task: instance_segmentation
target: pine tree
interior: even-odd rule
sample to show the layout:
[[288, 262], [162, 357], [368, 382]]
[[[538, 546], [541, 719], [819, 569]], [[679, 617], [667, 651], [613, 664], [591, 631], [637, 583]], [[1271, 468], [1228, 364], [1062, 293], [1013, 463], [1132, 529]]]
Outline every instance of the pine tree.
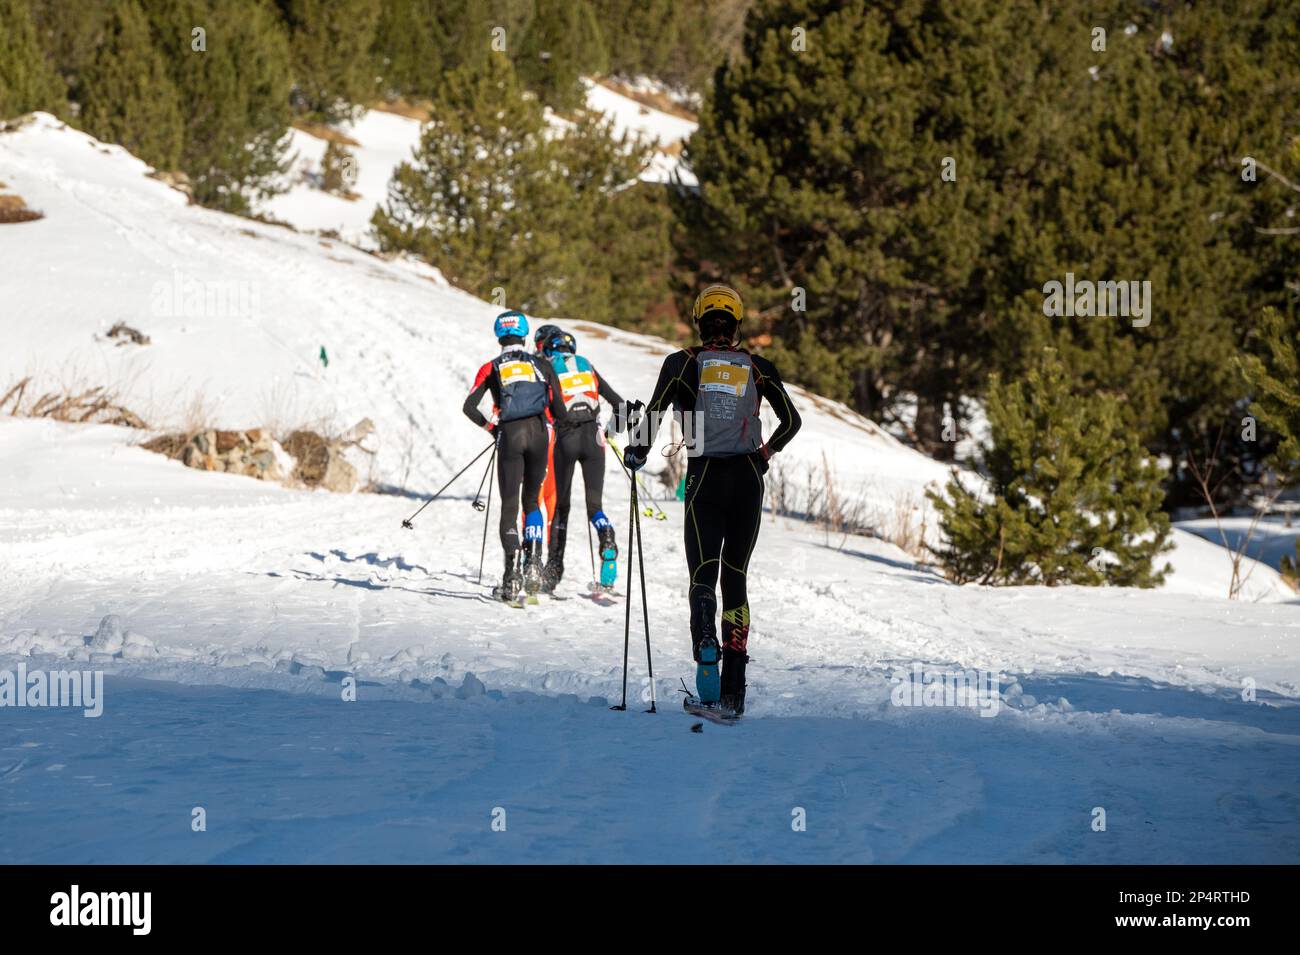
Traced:
[[60, 108], [63, 99], [61, 85], [50, 67], [40, 43], [27, 0], [0, 0], [0, 119], [9, 118], [40, 109], [50, 110]]
[[1016, 1], [952, 4], [906, 0], [871, 5], [832, 0], [759, 0], [748, 17], [741, 56], [720, 68], [686, 155], [701, 183], [699, 201], [685, 200], [677, 208], [693, 254], [746, 292], [755, 312], [751, 332], [775, 334], [773, 354], [796, 380], [877, 418], [888, 418], [900, 398], [917, 398], [917, 439], [930, 452], [950, 456], [952, 445], [942, 439], [944, 407], [960, 416], [959, 398], [979, 391], [989, 370], [999, 369], [1008, 349], [997, 335], [1002, 303], [1026, 287], [1000, 251], [1006, 224], [1026, 215], [1025, 173], [1053, 157], [1052, 125], [1035, 122], [1052, 87], [1040, 77], [1043, 62], [1071, 54], [1049, 29], [1027, 44], [1021, 36], [1035, 4]]
[[562, 110], [571, 110], [583, 103], [583, 92], [579, 81], [582, 74], [606, 71], [608, 59], [598, 20], [588, 0], [536, 0], [535, 15], [527, 27], [519, 47], [513, 54], [520, 81], [549, 105]]
[[667, 296], [667, 276], [671, 261], [668, 231], [672, 217], [664, 185], [637, 181], [649, 158], [648, 148], [626, 136], [615, 137], [610, 121], [583, 109], [575, 112], [573, 124], [556, 144], [560, 154], [561, 175], [571, 195], [566, 204], [566, 230], [574, 257], [562, 295], [562, 314], [623, 326], [637, 326], [644, 317], [648, 307]]
[[1153, 560], [1168, 547], [1169, 522], [1161, 510], [1161, 472], [1124, 422], [1118, 398], [1102, 393], [1081, 395], [1072, 390], [1063, 364], [1055, 353], [1047, 349], [1023, 380], [1004, 383], [995, 374], [989, 384], [987, 409], [992, 441], [982, 454], [988, 493], [970, 491], [955, 472], [944, 493], [928, 492], [939, 514], [946, 541], [935, 553], [951, 578], [959, 582], [1010, 584], [1156, 586], [1166, 571], [1153, 568]]
[[162, 53], [181, 100], [185, 130], [179, 165], [190, 176], [195, 200], [203, 204], [235, 212], [247, 212], [256, 198], [273, 194], [284, 170], [288, 141], [290, 72], [287, 42], [275, 11], [263, 0], [175, 0], [167, 4], [149, 4], [146, 10], [151, 19], [156, 47]]
[[93, 58], [102, 36], [110, 5], [104, 0], [91, 0], [78, 4], [76, 16], [69, 16], [67, 0], [29, 0], [33, 20], [36, 26], [41, 45], [52, 68], [57, 75], [68, 100], [75, 102], [81, 102], [81, 75]]
[[294, 103], [300, 113], [319, 121], [333, 123], [353, 116], [358, 106], [363, 105], [373, 91], [373, 77], [370, 72], [370, 55], [380, 14], [379, 0], [277, 0], [289, 33], [289, 44], [294, 81]]
[[438, 14], [448, 6], [436, 0], [385, 0], [381, 3], [375, 31], [372, 56], [379, 94], [388, 98], [429, 95], [444, 67], [444, 49], [448, 41]]
[[167, 170], [176, 168], [179, 159], [183, 130], [177, 91], [167, 73], [163, 59], [154, 47], [147, 20], [136, 0], [114, 0], [106, 22], [103, 41], [85, 70], [80, 121], [85, 130], [101, 140], [118, 143], [157, 168]]
[[559, 154], [545, 133], [546, 126], [540, 102], [523, 94], [506, 55], [491, 56], [482, 70], [463, 67], [448, 75], [436, 98], [433, 120], [425, 126], [414, 159], [398, 167], [390, 184], [388, 201], [372, 219], [378, 242], [383, 249], [412, 252], [438, 267], [453, 284], [487, 298], [497, 286], [505, 288], [511, 302], [533, 311], [554, 308], [563, 278], [564, 239], [556, 227], [567, 197], [565, 183], [554, 173]]
[[[1232, 359], [1245, 345], [1260, 306], [1284, 302], [1286, 273], [1272, 239], [1255, 230], [1262, 216], [1251, 208], [1270, 196], [1270, 189], [1241, 181], [1243, 156], [1278, 156], [1299, 120], [1300, 69], [1295, 18], [1278, 17], [1268, 0], [1137, 8], [1119, 1], [1071, 11], [1062, 25], [1085, 37], [1095, 25], [1106, 28], [1106, 51], [1088, 54], [1090, 73], [1081, 69], [1053, 95], [1059, 142], [1052, 161], [1035, 168], [1025, 185], [1034, 197], [1031, 214], [1007, 230], [1006, 261], [1022, 270], [1026, 290], [1073, 272], [1078, 278], [1150, 281], [1151, 299], [1146, 317], [1045, 317], [1036, 291], [1008, 307], [1006, 341], [1057, 347], [1080, 386], [1125, 393], [1127, 420], [1150, 450], [1180, 461], [1195, 449], [1217, 448], [1229, 478], [1219, 489], [1226, 502], [1239, 494], [1257, 447], [1236, 440], [1237, 401], [1241, 388]], [[1167, 508], [1199, 503], [1199, 489], [1184, 469], [1174, 469], [1168, 483]], [[1220, 429], [1232, 439], [1218, 445]]]
[[433, 119], [425, 128], [414, 159], [396, 169], [387, 202], [371, 220], [381, 249], [414, 253], [442, 270], [452, 283], [487, 298], [503, 287], [510, 302], [533, 313], [633, 323], [662, 292], [669, 260], [667, 205], [657, 187], [636, 181], [649, 155], [643, 146], [612, 136], [608, 122], [580, 109], [561, 137], [550, 135], [539, 99], [521, 89], [508, 57], [500, 53], [488, 59], [486, 69], [462, 67], [450, 75], [435, 100]]
[[1293, 318], [1288, 322], [1276, 308], [1265, 309], [1260, 325], [1260, 334], [1267, 352], [1265, 357], [1249, 353], [1238, 358], [1238, 364], [1255, 397], [1251, 410], [1262, 426], [1273, 431], [1280, 439], [1271, 462], [1285, 481], [1300, 480], [1300, 361], [1297, 356], [1297, 341], [1300, 337], [1300, 324]]
[[591, 0], [606, 43], [610, 72], [630, 77], [646, 74], [672, 86], [703, 92], [715, 68], [739, 49], [744, 17], [751, 0]]

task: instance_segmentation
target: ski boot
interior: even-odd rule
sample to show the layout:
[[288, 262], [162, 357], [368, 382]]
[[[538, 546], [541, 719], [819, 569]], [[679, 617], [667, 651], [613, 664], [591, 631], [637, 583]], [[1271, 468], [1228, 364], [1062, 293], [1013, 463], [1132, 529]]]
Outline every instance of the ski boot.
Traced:
[[523, 564], [522, 575], [524, 591], [531, 596], [536, 594], [542, 589], [542, 571], [543, 567], [542, 554], [542, 544], [540, 540], [529, 540], [523, 544]]
[[542, 593], [553, 594], [563, 575], [563, 560], [552, 556], [547, 561], [542, 571]]
[[696, 699], [703, 704], [716, 704], [720, 701], [721, 683], [719, 661], [719, 649], [716, 639], [709, 636], [695, 648], [695, 656], [697, 664], [696, 683]]
[[717, 637], [716, 622], [717, 603], [714, 594], [701, 588], [690, 597], [690, 622], [693, 645], [693, 656], [697, 664], [696, 683], [696, 701], [702, 704], [716, 706], [720, 696], [720, 648]]
[[746, 692], [745, 673], [746, 665], [749, 659], [746, 652], [729, 648], [722, 649], [722, 662], [720, 686], [720, 708], [734, 717], [739, 717], [744, 713]]
[[542, 573], [542, 593], [553, 594], [564, 573], [563, 557], [565, 548], [565, 529], [553, 527], [551, 532], [550, 549], [547, 561]]
[[607, 521], [598, 530], [601, 562], [600, 573], [600, 586], [607, 590], [612, 589], [616, 581], [617, 575], [617, 560], [618, 552], [613, 525]]
[[502, 601], [508, 603], [517, 601], [521, 590], [522, 580], [518, 563], [518, 552], [508, 552], [505, 556], [505, 568], [499, 592], [499, 596]]

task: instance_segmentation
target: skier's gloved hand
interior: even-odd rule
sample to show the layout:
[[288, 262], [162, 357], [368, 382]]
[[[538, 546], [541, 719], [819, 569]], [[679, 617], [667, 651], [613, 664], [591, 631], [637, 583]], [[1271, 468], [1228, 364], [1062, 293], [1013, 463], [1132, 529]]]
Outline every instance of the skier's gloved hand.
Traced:
[[625, 431], [633, 432], [639, 425], [644, 415], [644, 405], [640, 400], [624, 401], [615, 411], [614, 420], [615, 430], [620, 432]]
[[643, 449], [638, 449], [630, 447], [624, 451], [624, 462], [628, 469], [634, 472], [638, 471], [645, 465], [647, 457], [647, 452]]

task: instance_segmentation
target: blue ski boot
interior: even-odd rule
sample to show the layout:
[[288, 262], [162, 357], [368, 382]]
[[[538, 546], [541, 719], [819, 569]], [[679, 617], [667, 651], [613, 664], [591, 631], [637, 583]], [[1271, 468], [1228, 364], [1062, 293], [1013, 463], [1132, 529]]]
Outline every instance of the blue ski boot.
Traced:
[[592, 519], [592, 523], [597, 529], [599, 541], [601, 562], [600, 573], [600, 586], [607, 590], [612, 589], [616, 581], [617, 575], [617, 562], [618, 550], [615, 540], [615, 532], [612, 524], [601, 510]]
[[706, 704], [717, 704], [721, 695], [721, 670], [719, 664], [719, 647], [715, 640], [706, 640], [697, 649], [696, 695], [698, 702]]

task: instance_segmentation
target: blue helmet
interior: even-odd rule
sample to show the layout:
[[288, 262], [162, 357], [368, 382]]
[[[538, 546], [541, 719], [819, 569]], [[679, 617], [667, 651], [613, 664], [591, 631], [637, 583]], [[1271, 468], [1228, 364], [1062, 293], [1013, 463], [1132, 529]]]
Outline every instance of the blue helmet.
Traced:
[[510, 336], [517, 336], [523, 338], [527, 338], [529, 327], [526, 316], [518, 310], [510, 310], [501, 313], [496, 319], [494, 325], [494, 335], [499, 339]]
[[558, 352], [565, 352], [571, 354], [576, 354], [576, 339], [572, 334], [558, 330], [546, 340], [544, 350], [545, 354], [550, 356]]

